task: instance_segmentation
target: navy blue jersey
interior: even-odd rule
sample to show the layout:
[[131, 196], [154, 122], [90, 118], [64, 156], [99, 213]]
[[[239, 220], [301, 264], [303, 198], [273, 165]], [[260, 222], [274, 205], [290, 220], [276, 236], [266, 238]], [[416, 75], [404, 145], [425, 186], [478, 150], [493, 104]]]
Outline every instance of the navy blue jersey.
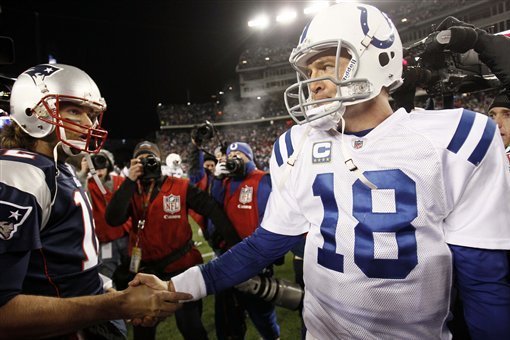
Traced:
[[0, 149], [0, 263], [3, 273], [0, 279], [0, 307], [17, 294], [69, 297], [100, 294], [103, 290], [97, 269], [98, 260], [97, 240], [95, 235], [90, 203], [71, 167], [60, 161], [56, 169], [53, 159], [41, 155], [18, 149]]

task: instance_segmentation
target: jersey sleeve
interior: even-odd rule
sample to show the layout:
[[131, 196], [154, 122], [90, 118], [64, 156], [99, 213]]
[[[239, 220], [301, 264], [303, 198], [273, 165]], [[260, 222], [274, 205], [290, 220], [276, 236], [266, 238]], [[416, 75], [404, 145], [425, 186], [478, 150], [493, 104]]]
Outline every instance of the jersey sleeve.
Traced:
[[41, 248], [39, 234], [41, 229], [43, 229], [48, 220], [51, 207], [51, 191], [46, 180], [46, 175], [44, 170], [34, 164], [0, 158], [0, 169], [2, 173], [0, 177], [0, 254], [9, 252], [24, 251]]
[[25, 278], [32, 249], [41, 249], [40, 231], [44, 226], [49, 216], [49, 209], [51, 202], [51, 194], [46, 179], [43, 166], [29, 162], [17, 161], [13, 150], [7, 150], [7, 153], [11, 152], [12, 156], [6, 158], [4, 153], [0, 155], [0, 266], [2, 270], [0, 277], [0, 307], [21, 292]]
[[451, 137], [446, 148], [443, 165], [447, 199], [452, 206], [452, 210], [445, 220], [445, 235], [447, 244], [486, 249], [510, 249], [510, 210], [507, 205], [510, 200], [510, 174], [508, 170], [508, 162], [500, 135], [494, 122], [486, 116], [463, 109], [460, 114], [455, 132]]
[[301, 211], [293, 194], [291, 189], [294, 185], [292, 177], [292, 170], [293, 166], [288, 161], [291, 156], [297, 157], [297, 162], [299, 162], [299, 145], [306, 142], [306, 140], [302, 142], [300, 138], [307, 138], [301, 126], [294, 126], [276, 140], [274, 144], [270, 164], [270, 172], [271, 176], [272, 190], [268, 200], [264, 217], [262, 221], [261, 226], [265, 229], [272, 232], [285, 235], [299, 235], [308, 232], [309, 223]]

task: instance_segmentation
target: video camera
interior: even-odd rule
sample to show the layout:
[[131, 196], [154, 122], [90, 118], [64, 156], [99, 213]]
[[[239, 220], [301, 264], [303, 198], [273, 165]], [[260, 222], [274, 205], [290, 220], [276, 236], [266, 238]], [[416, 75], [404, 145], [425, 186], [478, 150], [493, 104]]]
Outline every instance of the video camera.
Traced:
[[139, 178], [143, 180], [152, 179], [156, 179], [161, 177], [161, 162], [156, 157], [152, 155], [148, 155], [147, 157], [140, 158], [140, 161], [142, 165], [143, 169], [143, 175]]
[[[404, 49], [404, 58], [407, 63], [403, 74], [405, 82], [413, 83], [425, 89], [429, 95], [442, 95], [491, 89], [498, 86], [499, 82], [486, 65], [480, 61], [478, 55], [473, 49], [477, 39], [477, 32], [474, 28], [457, 26], [450, 29], [436, 31], [430, 34], [424, 39]], [[445, 27], [447, 21], [459, 20], [449, 16], [438, 27]]]

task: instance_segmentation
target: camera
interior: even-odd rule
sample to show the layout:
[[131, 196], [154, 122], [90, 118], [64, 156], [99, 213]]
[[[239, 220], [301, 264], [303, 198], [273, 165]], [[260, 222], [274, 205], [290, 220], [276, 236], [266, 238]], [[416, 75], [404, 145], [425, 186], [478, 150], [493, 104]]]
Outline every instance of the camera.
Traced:
[[91, 156], [93, 164], [96, 170], [99, 169], [105, 169], [110, 167], [110, 163], [108, 159], [104, 156], [99, 154], [97, 155], [93, 155]]
[[191, 135], [192, 138], [198, 146], [202, 146], [204, 142], [206, 142], [210, 140], [214, 137], [215, 133], [215, 129], [213, 125], [208, 121], [205, 122], [205, 123], [199, 126], [192, 130]]
[[300, 306], [302, 302], [304, 294], [303, 288], [299, 284], [280, 279], [259, 275], [258, 275], [240, 284], [235, 286], [236, 289], [242, 292], [254, 295], [264, 300], [275, 304], [276, 305], [292, 310], [297, 310]]
[[[407, 82], [413, 83], [424, 88], [429, 95], [449, 95], [461, 92], [469, 92], [488, 89], [496, 87], [498, 82], [496, 78], [490, 71], [488, 67], [479, 60], [478, 55], [468, 43], [473, 38], [465, 35], [453, 34], [450, 29], [431, 33], [424, 39], [404, 49], [404, 58], [408, 63], [403, 75]], [[460, 50], [466, 52], [453, 52], [451, 49]]]
[[227, 176], [235, 177], [238, 176], [244, 176], [246, 173], [246, 165], [242, 158], [234, 157], [229, 159], [226, 162], [225, 167], [228, 172]]
[[147, 157], [141, 158], [140, 159], [143, 169], [143, 175], [139, 178], [144, 179], [156, 179], [161, 177], [161, 163], [158, 158], [152, 155], [148, 155]]

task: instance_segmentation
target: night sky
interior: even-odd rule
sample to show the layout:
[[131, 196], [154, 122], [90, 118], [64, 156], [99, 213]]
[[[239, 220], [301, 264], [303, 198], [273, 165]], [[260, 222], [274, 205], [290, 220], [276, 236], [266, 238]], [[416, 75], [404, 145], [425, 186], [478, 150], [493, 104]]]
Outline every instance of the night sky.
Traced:
[[0, 66], [0, 73], [14, 77], [27, 68], [36, 64], [47, 62], [49, 54], [53, 55], [59, 63], [70, 64], [83, 69], [96, 81], [108, 105], [103, 124], [110, 132], [110, 138], [141, 138], [158, 129], [159, 125], [156, 113], [157, 102], [170, 103], [203, 102], [211, 100], [211, 96], [229, 85], [237, 86], [236, 65], [243, 50], [252, 43], [277, 35], [291, 34], [297, 40], [304, 21], [299, 22], [288, 28], [276, 28], [263, 34], [255, 32], [247, 26], [247, 22], [258, 10], [265, 9], [274, 12], [286, 3], [302, 9], [304, 2], [260, 1], [225, 1], [125, 0], [49, 1], [0, 0], [0, 34], [14, 39], [16, 54], [15, 65]]

